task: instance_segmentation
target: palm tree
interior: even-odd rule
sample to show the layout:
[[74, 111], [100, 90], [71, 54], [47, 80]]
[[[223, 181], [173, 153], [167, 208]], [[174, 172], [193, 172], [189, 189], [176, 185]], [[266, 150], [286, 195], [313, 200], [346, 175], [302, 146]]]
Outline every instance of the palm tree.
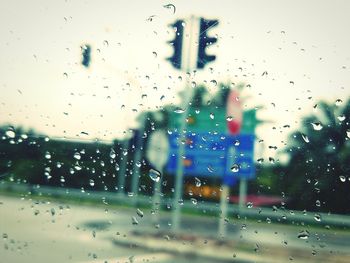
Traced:
[[304, 118], [300, 130], [292, 134], [289, 139], [289, 147], [287, 150], [290, 156], [290, 161], [285, 170], [282, 180], [282, 188], [292, 199], [290, 204], [293, 208], [313, 210], [328, 212], [345, 213], [350, 213], [350, 187], [350, 132], [349, 128], [350, 110], [350, 100], [341, 104], [339, 99], [335, 104], [330, 104], [322, 101], [315, 106], [316, 113]]

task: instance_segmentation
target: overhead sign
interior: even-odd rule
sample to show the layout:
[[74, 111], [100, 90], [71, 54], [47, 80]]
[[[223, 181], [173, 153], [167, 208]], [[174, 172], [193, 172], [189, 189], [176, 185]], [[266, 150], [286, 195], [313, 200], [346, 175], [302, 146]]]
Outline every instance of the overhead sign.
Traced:
[[166, 167], [167, 172], [172, 173], [176, 172], [177, 162], [177, 150], [179, 146], [179, 142], [185, 144], [186, 153], [183, 159], [184, 170], [185, 176], [227, 177], [234, 178], [242, 177], [247, 178], [253, 178], [255, 174], [254, 157], [253, 159], [254, 149], [254, 135], [248, 134], [235, 135], [202, 133], [188, 134], [184, 142], [180, 142], [179, 141], [179, 133], [174, 133], [169, 136], [170, 146], [170, 154], [169, 161]]
[[161, 170], [162, 170], [165, 164], [167, 163], [169, 155], [169, 141], [168, 137], [164, 131], [158, 130], [151, 133], [147, 146], [146, 152], [146, 156], [148, 160], [156, 169]]
[[[228, 124], [230, 120], [226, 110], [221, 108], [217, 109], [203, 108], [199, 111], [196, 111], [193, 109], [190, 110], [187, 118], [187, 126], [186, 128], [188, 132], [208, 132], [229, 133], [229, 129]], [[246, 110], [241, 113], [242, 115], [240, 123], [240, 134], [254, 134], [256, 125], [261, 121], [256, 119], [256, 112], [255, 108], [250, 110]], [[175, 129], [180, 127], [181, 118], [181, 114], [176, 113], [172, 112], [170, 116], [170, 128]], [[237, 120], [232, 116], [232, 122]]]

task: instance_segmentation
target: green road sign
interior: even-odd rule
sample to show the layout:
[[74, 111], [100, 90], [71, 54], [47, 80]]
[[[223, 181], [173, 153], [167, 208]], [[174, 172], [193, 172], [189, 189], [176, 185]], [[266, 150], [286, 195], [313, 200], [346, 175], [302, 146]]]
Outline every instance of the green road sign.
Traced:
[[[226, 111], [223, 109], [204, 109], [198, 110], [190, 109], [189, 113], [187, 117], [187, 132], [199, 132], [208, 131], [222, 133], [228, 133]], [[256, 118], [256, 110], [252, 109], [253, 110], [247, 110], [243, 112], [243, 120], [241, 129], [240, 134], [251, 134], [255, 133], [255, 128], [259, 122]], [[171, 129], [178, 129], [180, 126], [181, 116], [181, 112], [180, 114], [173, 112], [170, 116], [170, 125], [169, 125]]]

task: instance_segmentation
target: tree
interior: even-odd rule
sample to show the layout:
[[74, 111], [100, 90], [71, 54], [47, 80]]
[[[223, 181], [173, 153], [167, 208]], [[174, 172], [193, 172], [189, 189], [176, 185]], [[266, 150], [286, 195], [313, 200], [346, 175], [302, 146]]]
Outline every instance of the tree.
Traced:
[[320, 102], [316, 107], [316, 113], [306, 117], [302, 122], [302, 126], [299, 131], [294, 132], [289, 139], [290, 146], [287, 150], [290, 156], [289, 164], [285, 168], [284, 177], [282, 181], [282, 188], [292, 199], [290, 204], [292, 208], [304, 209], [340, 213], [349, 213], [350, 191], [349, 192], [350, 180], [350, 132], [349, 128], [350, 108], [350, 100], [340, 106], [340, 99], [334, 104], [329, 104], [325, 102]]

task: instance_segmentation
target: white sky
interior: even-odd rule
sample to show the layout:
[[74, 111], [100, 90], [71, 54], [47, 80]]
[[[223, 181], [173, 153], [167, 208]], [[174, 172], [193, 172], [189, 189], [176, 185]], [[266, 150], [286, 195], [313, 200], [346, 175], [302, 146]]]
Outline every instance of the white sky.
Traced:
[[[289, 132], [298, 127], [301, 116], [312, 111], [312, 106], [320, 99], [334, 101], [339, 98], [345, 100], [349, 97], [350, 19], [350, 1], [294, 1], [132, 1], [1, 1], [0, 7], [0, 124], [9, 123], [35, 129], [50, 136], [92, 138], [107, 140], [123, 136], [124, 129], [134, 127], [137, 112], [148, 107], [154, 108], [169, 103], [180, 103], [177, 94], [186, 85], [176, 77], [184, 74], [172, 68], [165, 58], [171, 55], [173, 49], [165, 42], [173, 38], [173, 33], [167, 25], [178, 19], [193, 15], [219, 19], [220, 25], [209, 32], [219, 36], [218, 43], [210, 50], [218, 59], [192, 79], [198, 82], [205, 80], [244, 82], [251, 84], [251, 88], [245, 92], [251, 96], [248, 106], [263, 105], [267, 108], [258, 116], [275, 122], [259, 127], [257, 135], [269, 145], [282, 146], [281, 142]], [[86, 43], [91, 44], [93, 60], [88, 70], [80, 65], [81, 57], [80, 46]], [[169, 3], [176, 5], [176, 14], [162, 6]], [[88, 132], [89, 136], [81, 135], [81, 131]], [[281, 127], [289, 123], [290, 129]], [[268, 76], [261, 76], [264, 71], [268, 72]], [[154, 14], [152, 21], [146, 20]], [[213, 67], [214, 71], [210, 73], [209, 67]], [[165, 99], [159, 100], [163, 94]]]

